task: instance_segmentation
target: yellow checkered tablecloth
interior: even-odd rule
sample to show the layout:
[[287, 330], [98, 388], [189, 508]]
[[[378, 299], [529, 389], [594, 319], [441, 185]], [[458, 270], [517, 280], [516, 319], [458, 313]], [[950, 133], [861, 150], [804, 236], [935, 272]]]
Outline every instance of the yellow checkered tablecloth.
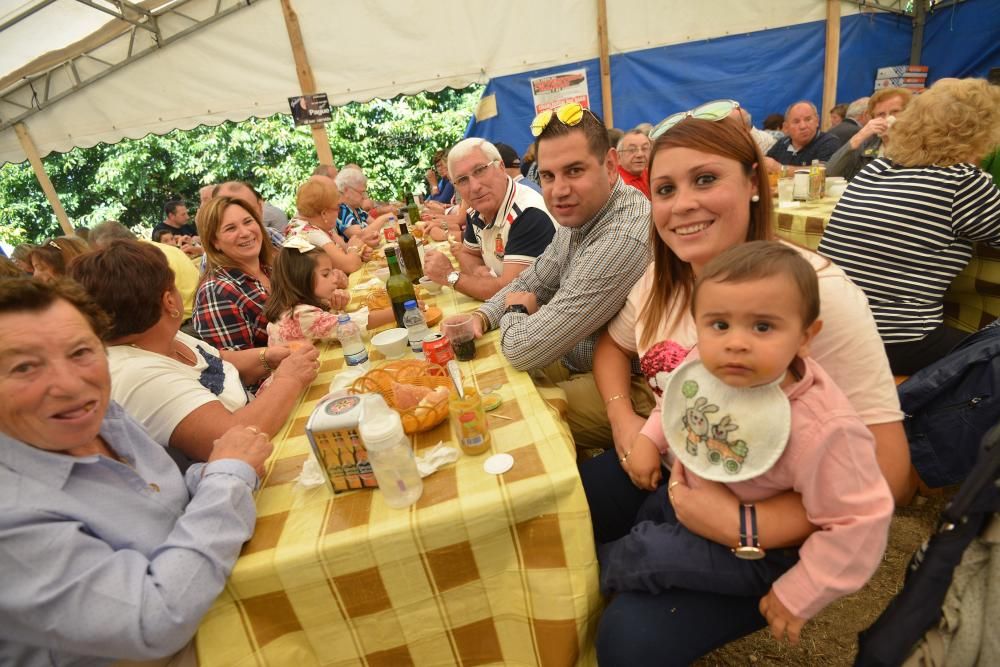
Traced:
[[[305, 490], [294, 481], [311, 450], [304, 432], [309, 415], [344, 362], [339, 346], [329, 346], [322, 354], [321, 373], [275, 441], [275, 451], [257, 496], [258, 519], [255, 534], [243, 550], [224, 591], [203, 621], [196, 638], [201, 667], [221, 665], [448, 665], [455, 664], [556, 665], [593, 664], [593, 635], [602, 603], [598, 589], [598, 571], [587, 503], [577, 472], [572, 441], [566, 427], [545, 404], [526, 373], [512, 369], [499, 351], [497, 331], [477, 341], [477, 359], [462, 366], [467, 379], [472, 372], [481, 388], [497, 387], [503, 403], [494, 413], [510, 419], [489, 418], [493, 448], [486, 456], [464, 456], [425, 479], [422, 497], [414, 506], [399, 511], [387, 507], [376, 489], [333, 495], [323, 486]], [[489, 453], [508, 452], [515, 458], [514, 468], [499, 477], [486, 473], [481, 465]], [[417, 453], [451, 439], [448, 422], [413, 438]], [[433, 300], [447, 313], [470, 310], [476, 304], [447, 290]]]
[[[952, 283], [945, 295], [945, 321], [948, 325], [970, 332], [976, 331], [1000, 316], [1000, 251], [980, 243], [976, 243], [971, 261]], [[798, 208], [777, 208], [773, 214], [777, 236], [814, 250], [817, 248], [837, 200], [833, 198], [824, 198], [811, 202], [802, 202]]]

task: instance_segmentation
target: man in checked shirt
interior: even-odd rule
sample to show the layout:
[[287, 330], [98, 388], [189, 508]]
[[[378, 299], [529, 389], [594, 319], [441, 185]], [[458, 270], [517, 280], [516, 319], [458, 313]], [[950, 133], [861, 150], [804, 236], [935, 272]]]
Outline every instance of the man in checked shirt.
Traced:
[[[623, 183], [618, 174], [618, 155], [610, 145], [604, 124], [591, 112], [571, 103], [552, 113], [541, 113], [531, 127], [536, 139], [537, 161], [545, 204], [559, 226], [549, 247], [526, 269], [475, 312], [476, 333], [500, 327], [502, 351], [513, 367], [543, 375], [566, 391], [570, 411], [569, 421], [578, 447], [608, 447], [612, 441], [605, 410], [591, 373], [595, 342], [604, 325], [621, 309], [632, 286], [639, 280], [649, 261], [647, 246], [651, 204], [640, 191]], [[637, 409], [652, 408], [651, 394], [648, 406], [635, 405]]]

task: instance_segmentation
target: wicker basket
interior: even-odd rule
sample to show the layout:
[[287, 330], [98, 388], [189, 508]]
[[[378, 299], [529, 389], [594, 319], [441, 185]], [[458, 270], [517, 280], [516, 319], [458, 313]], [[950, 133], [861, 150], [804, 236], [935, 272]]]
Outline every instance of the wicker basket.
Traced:
[[432, 389], [451, 387], [451, 381], [443, 367], [425, 361], [413, 360], [398, 360], [388, 362], [374, 369], [355, 381], [350, 390], [353, 394], [378, 393], [385, 399], [388, 405], [400, 413], [404, 430], [408, 434], [430, 430], [442, 422], [448, 415], [449, 403], [446, 399], [431, 407], [419, 405], [407, 410], [398, 410], [392, 386], [393, 382], [420, 386]]

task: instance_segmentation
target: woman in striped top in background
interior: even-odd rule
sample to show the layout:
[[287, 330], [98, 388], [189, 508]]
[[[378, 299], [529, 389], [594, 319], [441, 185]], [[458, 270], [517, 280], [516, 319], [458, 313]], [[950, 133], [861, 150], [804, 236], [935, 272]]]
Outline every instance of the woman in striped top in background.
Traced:
[[909, 375], [946, 355], [966, 334], [943, 323], [943, 297], [949, 285], [970, 260], [974, 241], [984, 241], [1000, 247], [1000, 190], [977, 164], [1000, 143], [1000, 89], [978, 79], [941, 80], [911, 102], [890, 130], [892, 140], [885, 157], [873, 161], [853, 179], [834, 210], [818, 250], [834, 261], [867, 295], [894, 374]]

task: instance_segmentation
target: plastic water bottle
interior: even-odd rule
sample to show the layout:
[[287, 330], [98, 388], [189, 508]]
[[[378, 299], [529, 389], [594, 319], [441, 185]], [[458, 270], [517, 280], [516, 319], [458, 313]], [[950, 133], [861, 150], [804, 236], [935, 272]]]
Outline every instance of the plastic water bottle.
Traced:
[[367, 364], [369, 357], [358, 327], [346, 313], [338, 315], [337, 336], [341, 343], [345, 360], [348, 366], [356, 366]]
[[404, 309], [403, 322], [408, 333], [408, 338], [410, 347], [414, 354], [419, 359], [424, 359], [423, 348], [423, 341], [430, 333], [423, 315], [419, 309], [415, 300], [409, 300], [404, 303]]
[[405, 508], [416, 502], [422, 494], [423, 487], [409, 439], [404, 432], [399, 414], [390, 408], [379, 394], [367, 394], [364, 400], [363, 413], [359, 426], [359, 432], [380, 489], [387, 505], [394, 508]]

